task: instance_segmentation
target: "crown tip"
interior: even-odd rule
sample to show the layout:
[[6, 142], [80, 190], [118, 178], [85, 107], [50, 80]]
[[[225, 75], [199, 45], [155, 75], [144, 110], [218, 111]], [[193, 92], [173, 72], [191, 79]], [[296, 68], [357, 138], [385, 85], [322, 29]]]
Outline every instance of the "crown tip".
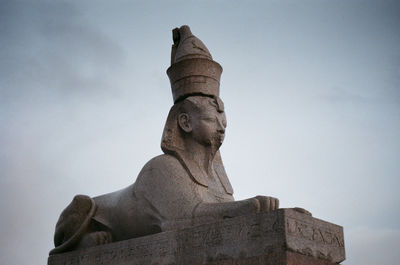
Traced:
[[172, 29], [174, 45], [172, 45], [171, 56], [171, 67], [166, 71], [170, 79], [174, 102], [190, 94], [201, 94], [213, 96], [219, 96], [219, 82], [222, 71], [222, 67], [217, 62], [213, 61], [212, 56], [202, 41], [193, 35], [188, 25], [184, 25], [179, 28]]

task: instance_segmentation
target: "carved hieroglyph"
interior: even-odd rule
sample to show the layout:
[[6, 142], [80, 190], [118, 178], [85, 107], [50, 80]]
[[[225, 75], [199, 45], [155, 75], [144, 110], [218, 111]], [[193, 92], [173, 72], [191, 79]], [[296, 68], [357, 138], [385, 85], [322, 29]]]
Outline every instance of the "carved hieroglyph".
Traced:
[[224, 138], [227, 123], [223, 103], [219, 96], [219, 90], [222, 67], [214, 61], [206, 46], [192, 34], [188, 26], [173, 29], [173, 42], [171, 57], [171, 65], [167, 71], [171, 84], [174, 104], [171, 108], [164, 129], [161, 146], [164, 154], [150, 160], [140, 172], [135, 183], [121, 190], [93, 198], [83, 195], [76, 196], [71, 203], [62, 213], [57, 223], [54, 239], [55, 247], [49, 254], [54, 254], [138, 237], [233, 217], [274, 210], [279, 207], [277, 199], [265, 196], [260, 196], [240, 201], [234, 201], [232, 188], [225, 171], [219, 151]]

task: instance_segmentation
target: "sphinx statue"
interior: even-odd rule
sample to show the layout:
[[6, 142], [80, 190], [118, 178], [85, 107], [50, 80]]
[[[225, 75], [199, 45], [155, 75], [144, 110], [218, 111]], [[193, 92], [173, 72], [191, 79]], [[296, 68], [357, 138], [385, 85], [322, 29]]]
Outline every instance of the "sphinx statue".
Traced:
[[173, 30], [173, 43], [171, 55], [171, 65], [167, 71], [171, 85], [174, 104], [171, 108], [165, 126], [161, 143], [163, 154], [152, 159], [141, 170], [134, 184], [120, 190], [93, 198], [83, 195], [77, 195], [62, 213], [57, 223], [54, 238], [55, 247], [49, 254], [55, 254], [128, 239], [205, 223], [221, 219], [261, 212], [272, 211], [280, 208], [278, 199], [266, 196], [257, 196], [246, 200], [234, 201], [232, 187], [226, 174], [219, 150], [224, 139], [225, 131], [227, 125], [223, 103], [219, 96], [220, 79], [222, 68], [212, 57], [206, 46], [192, 34], [188, 25]]

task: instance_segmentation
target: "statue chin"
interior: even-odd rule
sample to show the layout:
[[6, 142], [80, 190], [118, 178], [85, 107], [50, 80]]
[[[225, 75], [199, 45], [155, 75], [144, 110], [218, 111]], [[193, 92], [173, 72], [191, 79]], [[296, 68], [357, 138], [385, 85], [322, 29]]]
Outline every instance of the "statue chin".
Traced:
[[214, 153], [218, 151], [221, 146], [223, 142], [224, 138], [223, 136], [221, 137], [218, 136], [210, 140], [210, 142], [205, 146], [211, 147], [211, 152]]
[[218, 134], [215, 138], [215, 140], [214, 141], [218, 151], [218, 149], [219, 149], [223, 142], [225, 137], [225, 134]]

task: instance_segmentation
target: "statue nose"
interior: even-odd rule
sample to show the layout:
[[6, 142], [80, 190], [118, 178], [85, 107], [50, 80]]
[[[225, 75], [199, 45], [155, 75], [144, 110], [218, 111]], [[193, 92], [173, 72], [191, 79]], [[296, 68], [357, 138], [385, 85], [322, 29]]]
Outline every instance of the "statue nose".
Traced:
[[220, 133], [225, 133], [225, 127], [222, 123], [222, 122], [218, 120], [218, 127], [217, 131]]

